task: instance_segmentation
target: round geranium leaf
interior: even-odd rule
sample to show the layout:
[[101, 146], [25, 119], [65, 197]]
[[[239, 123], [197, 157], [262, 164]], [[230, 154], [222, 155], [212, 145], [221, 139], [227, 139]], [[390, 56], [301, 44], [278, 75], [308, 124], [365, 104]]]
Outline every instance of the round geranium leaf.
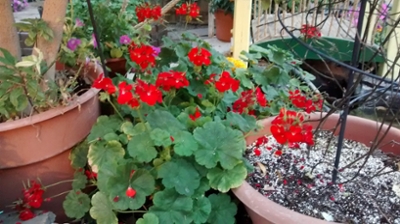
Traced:
[[225, 194], [211, 194], [208, 198], [211, 203], [211, 212], [208, 218], [208, 223], [213, 224], [234, 224], [235, 222], [235, 218], [234, 216], [236, 215], [237, 209], [236, 205], [231, 201], [229, 196]]
[[174, 141], [174, 149], [175, 153], [181, 156], [190, 156], [198, 149], [198, 145], [192, 134], [186, 131], [180, 131], [173, 135]]
[[242, 153], [245, 147], [245, 140], [243, 135], [240, 131], [224, 126], [221, 122], [215, 121], [206, 123], [203, 127], [199, 127], [194, 130], [194, 137], [197, 141], [199, 145], [199, 149], [194, 153], [196, 161], [200, 164], [208, 168], [213, 168], [217, 165], [218, 161], [224, 169], [231, 169], [240, 162], [241, 164]]
[[167, 111], [156, 110], [146, 116], [146, 118], [152, 129], [158, 128], [167, 131], [172, 134], [179, 130], [184, 130], [186, 129], [184, 125], [174, 116], [169, 112]]
[[67, 194], [66, 198], [63, 203], [63, 207], [66, 215], [70, 218], [80, 219], [81, 218], [89, 211], [90, 207], [90, 199], [88, 195], [83, 193], [80, 191], [71, 191]]
[[98, 192], [93, 195], [91, 203], [92, 203], [92, 207], [90, 210], [90, 214], [92, 218], [96, 220], [97, 224], [118, 224], [118, 220], [114, 212], [113, 212], [111, 203], [107, 196], [105, 195], [101, 192]]
[[155, 214], [151, 213], [146, 213], [143, 217], [143, 218], [138, 219], [136, 223], [137, 224], [159, 224], [159, 222], [158, 218]]
[[161, 165], [161, 166], [158, 172], [159, 177], [162, 178], [162, 182], [166, 188], [174, 188], [178, 193], [189, 196], [193, 195], [194, 191], [199, 187], [200, 183], [200, 175], [192, 164], [183, 159], [175, 159]]
[[194, 200], [193, 211], [193, 217], [194, 223], [206, 223], [211, 211], [211, 204], [208, 198], [204, 197], [201, 197]]
[[94, 172], [98, 173], [98, 170], [103, 168], [107, 170], [107, 166], [115, 166], [117, 162], [123, 158], [125, 154], [125, 151], [120, 142], [113, 140], [112, 141], [106, 142], [101, 141], [97, 142], [94, 143], [90, 145], [88, 155], [88, 160], [89, 164]]
[[74, 175], [74, 179], [72, 183], [72, 187], [74, 190], [78, 190], [82, 189], [86, 186], [87, 182], [87, 176], [81, 171], [76, 171]]
[[207, 175], [211, 187], [218, 190], [223, 193], [227, 192], [232, 188], [234, 188], [240, 186], [247, 175], [247, 171], [246, 167], [243, 163], [239, 163], [241, 164], [237, 164], [234, 168], [228, 170], [226, 169], [222, 169], [218, 167], [216, 167], [210, 170]]
[[193, 205], [193, 201], [190, 197], [182, 195], [178, 193], [173, 189], [167, 189], [157, 192], [154, 196], [153, 201], [154, 205], [150, 207], [149, 212], [155, 214], [158, 218], [160, 223], [171, 223], [188, 224], [193, 221], [192, 215]]
[[128, 144], [127, 149], [129, 154], [139, 162], [149, 162], [154, 159], [157, 155], [157, 151], [154, 146], [154, 143], [150, 136], [149, 132], [143, 132], [142, 134], [136, 135], [132, 137]]
[[95, 140], [99, 138], [103, 138], [106, 134], [113, 133], [118, 130], [121, 124], [121, 120], [115, 115], [116, 116], [100, 116], [97, 120], [96, 124], [92, 127], [92, 129], [88, 137], [87, 136], [87, 141], [90, 142]]
[[87, 141], [84, 141], [78, 145], [76, 147], [75, 146], [71, 152], [69, 157], [71, 161], [71, 166], [76, 169], [83, 168], [87, 163], [87, 156], [89, 148]]
[[150, 136], [156, 146], [162, 146], [166, 147], [171, 145], [172, 143], [171, 136], [168, 131], [157, 128], [155, 128], [150, 132]]
[[[146, 200], [146, 196], [152, 194], [155, 188], [155, 182], [154, 178], [148, 171], [143, 169], [135, 170], [131, 164], [127, 163], [119, 166], [116, 171], [109, 179], [107, 183], [107, 187], [109, 191], [109, 198], [112, 202], [113, 208], [120, 210], [130, 209], [134, 210], [142, 207]], [[126, 190], [130, 187], [136, 191], [135, 196], [131, 198], [126, 195]]]

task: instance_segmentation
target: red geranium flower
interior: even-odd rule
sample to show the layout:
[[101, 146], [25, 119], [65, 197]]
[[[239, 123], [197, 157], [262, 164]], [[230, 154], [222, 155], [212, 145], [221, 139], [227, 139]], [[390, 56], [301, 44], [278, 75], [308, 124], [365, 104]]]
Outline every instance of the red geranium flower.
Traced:
[[156, 58], [155, 57], [156, 53], [153, 47], [148, 45], [135, 45], [133, 42], [129, 48], [129, 52], [131, 60], [140, 66], [141, 69], [144, 70], [148, 68], [149, 66], [154, 67]]
[[149, 84], [139, 79], [138, 78], [137, 83], [135, 89], [136, 94], [137, 94], [142, 102], [146, 103], [151, 106], [154, 106], [158, 101], [158, 103], [162, 103], [162, 93], [155, 85]]
[[193, 114], [189, 114], [189, 118], [194, 121], [198, 119], [200, 116], [201, 118], [201, 112], [200, 114], [199, 108], [196, 107], [195, 113]]
[[170, 71], [168, 72], [163, 72], [158, 75], [156, 82], [156, 87], [160, 87], [166, 91], [168, 91], [172, 88], [178, 89], [189, 86], [189, 82], [186, 77], [186, 75], [184, 72]]
[[300, 32], [302, 34], [307, 38], [320, 37], [321, 37], [321, 33], [319, 29], [317, 27], [306, 24], [304, 24], [301, 29]]
[[236, 92], [238, 89], [240, 85], [240, 82], [231, 77], [229, 72], [225, 71], [223, 71], [219, 79], [215, 83], [216, 89], [220, 92], [225, 92], [229, 90], [230, 89], [234, 92]]
[[244, 113], [245, 109], [250, 107], [254, 105], [255, 101], [254, 98], [254, 94], [253, 90], [246, 90], [241, 93], [241, 97], [233, 103], [232, 107], [233, 111], [233, 112], [240, 113], [240, 114]]
[[119, 94], [117, 100], [118, 103], [121, 104], [126, 104], [133, 99], [133, 93], [131, 91], [133, 87], [125, 82], [125, 80], [118, 85], [119, 89]]
[[26, 209], [21, 210], [19, 214], [19, 219], [23, 221], [26, 221], [31, 219], [35, 217], [34, 213], [28, 208], [24, 208]]
[[111, 79], [109, 78], [104, 77], [104, 74], [100, 74], [93, 83], [92, 87], [94, 88], [103, 90], [109, 93], [110, 94], [112, 94], [116, 92], [116, 88], [113, 84]]
[[161, 19], [161, 14], [162, 10], [160, 6], [158, 5], [153, 8], [147, 3], [143, 4], [143, 5], [136, 7], [136, 14], [138, 18], [138, 21], [141, 22], [145, 21], [147, 19], [151, 19], [158, 20], [160, 17]]
[[88, 179], [97, 179], [97, 173], [93, 172], [89, 170], [87, 170], [85, 171], [85, 175], [86, 175]]
[[266, 107], [268, 104], [266, 97], [262, 91], [258, 86], [256, 89], [256, 99], [258, 103], [261, 107]]
[[193, 48], [192, 48], [188, 54], [189, 59], [194, 65], [199, 66], [205, 65], [207, 66], [211, 64], [211, 59], [210, 61], [211, 53], [207, 50], [203, 48], [195, 47]]

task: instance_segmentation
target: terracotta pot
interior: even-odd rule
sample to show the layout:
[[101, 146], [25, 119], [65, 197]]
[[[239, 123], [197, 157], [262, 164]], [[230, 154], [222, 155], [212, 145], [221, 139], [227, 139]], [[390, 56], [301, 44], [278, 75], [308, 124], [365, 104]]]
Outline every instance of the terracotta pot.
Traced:
[[[277, 204], [261, 194], [245, 181], [240, 187], [232, 190], [236, 197], [243, 202], [254, 224], [290, 224], [294, 223], [299, 224], [324, 224], [332, 223], [301, 214]], [[379, 124], [375, 121], [365, 119], [353, 116], [349, 116], [347, 120], [345, 138], [366, 144], [367, 146], [371, 146], [371, 142], [377, 135], [382, 136], [389, 127], [385, 125], [379, 133]], [[391, 128], [383, 140], [380, 149], [385, 152], [399, 154], [400, 152], [400, 145], [386, 144], [392, 140], [398, 140], [400, 137], [400, 130], [395, 128]], [[270, 125], [273, 117], [259, 121], [265, 127], [260, 131], [251, 135], [246, 139], [246, 143], [249, 144], [253, 143], [259, 137], [266, 135], [270, 135]], [[326, 130], [335, 127], [339, 118], [339, 115], [336, 114], [329, 116], [322, 128]], [[311, 120], [317, 120], [326, 114], [317, 113], [319, 114], [312, 114]], [[315, 127], [317, 126], [318, 122], [310, 122]], [[339, 127], [338, 130], [335, 134], [337, 135], [339, 131]], [[361, 130], [369, 130], [367, 131], [359, 131]]]
[[[23, 180], [25, 183], [28, 179], [35, 180], [39, 177], [44, 186], [64, 180], [72, 180], [74, 172], [70, 165], [69, 154], [71, 150], [75, 145], [83, 140], [89, 133], [99, 114], [99, 102], [97, 97], [99, 90], [91, 88], [78, 98], [76, 102], [68, 106], [55, 108], [33, 116], [15, 121], [0, 123], [0, 210], [8, 211], [11, 209], [5, 207], [17, 199], [22, 198]], [[65, 194], [51, 200], [50, 202], [44, 202], [40, 209], [54, 212], [57, 216], [57, 220], [59, 221], [66, 217], [62, 207], [62, 203], [65, 198]], [[71, 189], [71, 182], [47, 189], [44, 196], [49, 197]], [[102, 72], [101, 67], [97, 66], [95, 71], [92, 65], [91, 67], [84, 70], [83, 74], [93, 80]]]
[[108, 72], [109, 77], [111, 78], [115, 77], [117, 73], [122, 74], [120, 75], [124, 75], [127, 73], [126, 64], [126, 59], [124, 58], [113, 58], [111, 59], [107, 59], [106, 61], [106, 65], [109, 69], [110, 67], [111, 72]]
[[224, 42], [230, 42], [231, 40], [232, 35], [231, 31], [233, 28], [233, 14], [231, 13], [227, 13], [224, 11], [220, 9], [218, 9], [215, 13], [215, 17], [216, 35], [217, 39]]

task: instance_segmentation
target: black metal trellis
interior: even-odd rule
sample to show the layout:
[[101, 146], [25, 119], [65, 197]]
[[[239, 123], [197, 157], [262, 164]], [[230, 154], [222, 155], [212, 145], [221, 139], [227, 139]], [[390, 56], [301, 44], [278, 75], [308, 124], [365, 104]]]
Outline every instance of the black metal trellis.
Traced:
[[95, 19], [94, 17], [92, 5], [90, 0], [86, 0], [88, 8], [88, 10], [90, 18], [93, 28], [93, 32], [95, 40], [97, 44], [97, 48], [104, 74], [104, 77], [108, 77], [108, 72], [106, 68], [105, 61], [101, 45], [98, 31]]
[[[286, 32], [292, 38], [308, 50], [318, 55], [322, 58], [328, 60], [341, 66], [349, 70], [350, 72], [348, 77], [346, 91], [343, 104], [343, 110], [340, 116], [340, 129], [338, 137], [338, 144], [337, 146], [334, 164], [334, 169], [332, 173], [332, 183], [336, 183], [339, 168], [340, 158], [342, 151], [347, 118], [349, 113], [349, 109], [352, 104], [350, 97], [353, 91], [351, 91], [354, 86], [354, 74], [357, 73], [362, 76], [366, 76], [378, 81], [398, 87], [400, 86], [398, 82], [381, 77], [362, 70], [356, 67], [359, 64], [360, 52], [364, 44], [362, 43], [361, 34], [368, 0], [361, 0], [360, 3], [357, 28], [357, 32], [354, 38], [354, 43], [352, 56], [350, 65], [336, 59], [316, 49], [307, 43], [301, 40], [292, 33], [284, 23], [281, 17], [282, 10], [278, 9], [277, 17], [281, 25]], [[330, 3], [329, 7], [333, 7]], [[397, 64], [397, 60], [393, 63]], [[332, 8], [328, 9], [332, 11]]]

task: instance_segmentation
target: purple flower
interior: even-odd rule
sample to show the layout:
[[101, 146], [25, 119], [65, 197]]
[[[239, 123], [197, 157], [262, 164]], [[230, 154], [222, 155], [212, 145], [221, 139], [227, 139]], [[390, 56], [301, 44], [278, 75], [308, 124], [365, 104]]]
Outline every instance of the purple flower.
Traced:
[[71, 51], [75, 51], [77, 47], [81, 44], [81, 40], [76, 38], [71, 38], [67, 43], [67, 48], [71, 50]]
[[94, 48], [97, 48], [97, 41], [93, 33], [92, 35], [92, 39]]
[[389, 7], [388, 9], [388, 5], [384, 3], [383, 5], [382, 3], [382, 6], [380, 15], [379, 19], [380, 17], [380, 20], [384, 20], [386, 17], [388, 13]]
[[84, 25], [83, 21], [78, 18], [75, 20], [75, 26], [78, 27], [83, 27]]
[[125, 45], [126, 45], [130, 44], [131, 40], [128, 35], [122, 35], [120, 38], [120, 44]]
[[161, 48], [159, 47], [152, 46], [154, 52], [153, 56], [154, 55], [156, 58], [161, 51]]

